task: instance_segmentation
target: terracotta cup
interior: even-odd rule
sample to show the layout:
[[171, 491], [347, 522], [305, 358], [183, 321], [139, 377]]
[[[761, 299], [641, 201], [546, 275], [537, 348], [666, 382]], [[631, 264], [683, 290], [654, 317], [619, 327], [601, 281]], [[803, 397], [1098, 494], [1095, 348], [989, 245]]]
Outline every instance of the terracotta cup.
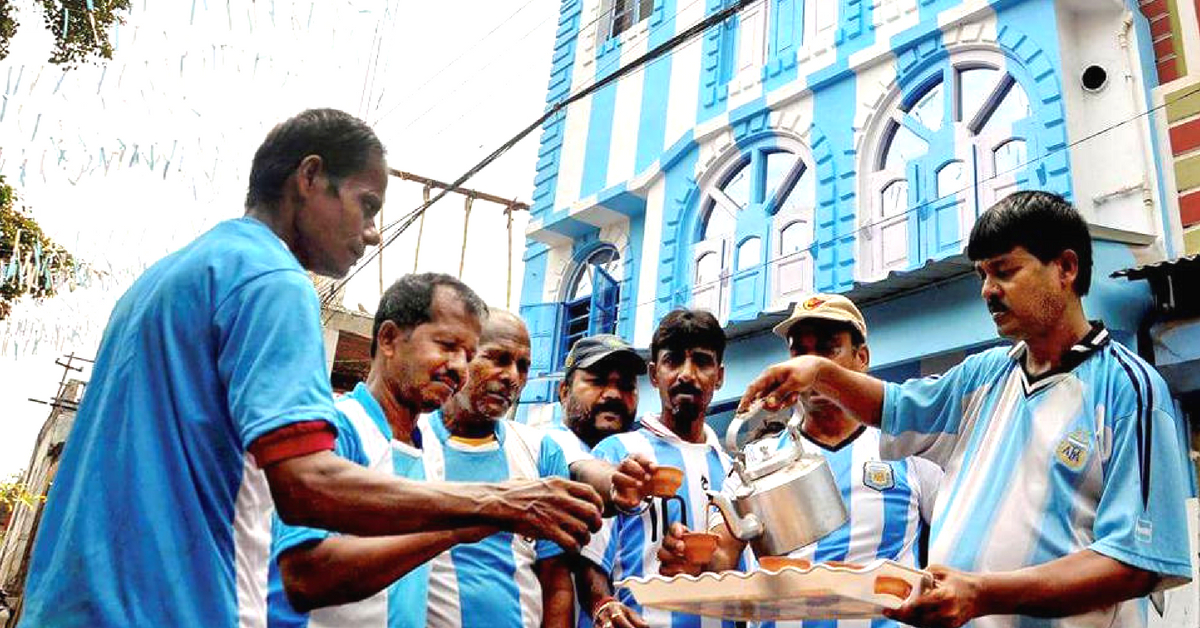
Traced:
[[707, 564], [711, 559], [717, 547], [719, 538], [716, 534], [706, 533], [688, 532], [681, 537], [684, 544], [684, 553], [686, 560], [690, 563], [700, 565]]
[[650, 494], [657, 497], [669, 497], [674, 496], [682, 484], [683, 480], [683, 471], [677, 468], [666, 466], [659, 466], [652, 475], [650, 481]]
[[778, 571], [787, 567], [795, 567], [802, 570], [807, 569], [811, 567], [811, 562], [804, 559], [784, 557], [782, 556], [763, 556], [758, 559], [761, 568], [768, 571]]

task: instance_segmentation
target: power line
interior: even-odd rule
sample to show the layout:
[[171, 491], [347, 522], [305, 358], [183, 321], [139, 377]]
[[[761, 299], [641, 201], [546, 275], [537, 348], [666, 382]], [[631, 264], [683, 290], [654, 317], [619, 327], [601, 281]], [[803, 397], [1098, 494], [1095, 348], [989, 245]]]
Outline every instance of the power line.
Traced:
[[[447, 70], [453, 66], [504, 26], [536, 0], [529, 0], [490, 31], [440, 69], [435, 72], [420, 85], [413, 89], [410, 94], [420, 93], [423, 88], [427, 86]], [[403, 96], [391, 109], [377, 117], [371, 124], [375, 125], [393, 113], [402, 105], [411, 99]], [[531, 33], [527, 33], [526, 35], [514, 41], [514, 44], [527, 38]], [[539, 28], [547, 20], [544, 20], [538, 24]]]
[[[732, 16], [756, 0], [740, 0], [734, 4], [709, 16], [640, 56], [629, 63], [577, 93], [570, 95], [547, 109], [542, 115], [504, 143], [453, 182], [449, 187], [457, 188], [509, 150], [547, 120], [560, 113], [563, 109], [607, 85], [616, 81], [645, 64], [657, 58], [712, 26]], [[323, 305], [327, 305], [342, 287], [371, 262], [385, 248], [397, 239], [402, 231], [391, 235], [385, 240], [344, 278], [337, 282], [323, 301]], [[447, 188], [400, 219], [405, 221], [424, 212], [433, 204], [451, 192]], [[381, 231], [386, 231], [390, 226]]]

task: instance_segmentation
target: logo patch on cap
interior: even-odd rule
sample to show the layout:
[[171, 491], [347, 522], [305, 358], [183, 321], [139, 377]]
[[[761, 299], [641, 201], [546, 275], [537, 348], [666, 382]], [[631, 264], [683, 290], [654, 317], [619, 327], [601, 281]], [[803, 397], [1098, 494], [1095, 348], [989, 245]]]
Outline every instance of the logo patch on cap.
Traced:
[[802, 307], [805, 310], [813, 310], [823, 305], [826, 301], [825, 299], [818, 297], [812, 297], [803, 302]]

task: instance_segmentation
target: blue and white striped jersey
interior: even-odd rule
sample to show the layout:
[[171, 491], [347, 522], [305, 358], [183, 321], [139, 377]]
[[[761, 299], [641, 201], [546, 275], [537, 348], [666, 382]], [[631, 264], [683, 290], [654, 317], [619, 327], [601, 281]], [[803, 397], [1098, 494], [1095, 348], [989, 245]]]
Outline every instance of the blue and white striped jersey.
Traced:
[[[839, 487], [849, 515], [848, 523], [817, 542], [792, 552], [789, 556], [815, 562], [838, 561], [862, 564], [879, 558], [891, 560], [914, 567], [918, 565], [917, 544], [921, 533], [930, 519], [943, 471], [929, 460], [913, 457], [897, 461], [883, 461], [879, 454], [880, 431], [864, 426], [838, 446], [829, 448], [804, 436], [802, 444], [806, 452], [818, 452], [825, 458]], [[894, 620], [882, 619], [776, 622], [777, 628], [823, 627], [854, 628], [877, 628], [897, 625]], [[757, 441], [748, 446], [757, 452], [765, 448], [771, 453], [792, 444], [791, 436], [785, 435]], [[721, 490], [731, 498], [741, 483], [737, 475], [732, 473]], [[724, 526], [724, 519], [714, 508], [710, 513], [710, 527]]]
[[[660, 565], [657, 555], [664, 533], [672, 522], [682, 521], [686, 510], [687, 522], [692, 529], [704, 530], [707, 524], [708, 500], [704, 490], [720, 490], [731, 467], [731, 461], [707, 430], [708, 441], [702, 444], [685, 442], [660, 423], [656, 416], [642, 417], [640, 427], [633, 431], [609, 437], [599, 443], [592, 453], [597, 457], [618, 465], [630, 453], [643, 453], [657, 465], [675, 467], [684, 470], [684, 481], [677, 494], [684, 501], [684, 510], [676, 500], [653, 499], [646, 510], [636, 515], [619, 515], [605, 520], [601, 539], [608, 539], [602, 550], [598, 549], [595, 536], [583, 554], [605, 567], [615, 581], [623, 578], [658, 574]], [[652, 628], [692, 628], [724, 626], [732, 627], [735, 623], [679, 613], [641, 607], [627, 590], [618, 590], [619, 600], [642, 614]]]
[[[532, 541], [504, 531], [479, 542], [457, 546], [441, 554], [429, 563], [427, 625], [431, 628], [446, 628], [462, 626], [485, 626], [489, 628], [538, 628], [542, 619], [542, 596], [540, 583], [533, 568], [536, 561], [561, 554], [562, 550], [555, 544], [543, 541]], [[562, 448], [542, 431], [511, 421], [497, 421], [494, 441], [479, 446], [453, 440], [442, 422], [440, 411], [420, 418], [419, 427], [424, 437], [423, 461], [427, 480], [487, 482], [569, 475]]]
[[562, 423], [556, 423], [546, 428], [546, 434], [556, 442], [562, 450], [568, 467], [578, 461], [592, 458], [592, 450], [575, 433]]
[[[1173, 586], [1191, 578], [1184, 500], [1195, 495], [1195, 480], [1189, 471], [1184, 424], [1176, 414], [1164, 380], [1132, 352], [1111, 340], [1103, 326], [1096, 323], [1092, 331], [1071, 349], [1062, 368], [1033, 379], [1023, 369], [1025, 344], [975, 354], [943, 376], [887, 385], [883, 404], [881, 455], [893, 458], [919, 454], [937, 462], [947, 471], [936, 502], [931, 531], [930, 562], [976, 572], [1006, 571], [1044, 563], [1086, 549], [1163, 576], [1161, 587]], [[1002, 627], [1035, 624], [1069, 628], [1146, 625], [1149, 600], [1142, 598], [1086, 614], [1053, 621], [1006, 616], [985, 617], [975, 621], [975, 626]]]
[[[317, 609], [309, 613], [299, 613], [291, 607], [284, 592], [278, 566], [278, 556], [297, 546], [319, 542], [333, 534], [323, 530], [287, 525], [275, 517], [268, 601], [268, 628], [421, 628], [425, 626], [426, 588], [429, 568], [427, 564], [417, 568], [387, 588], [364, 600], [349, 604]], [[338, 455], [368, 468], [410, 479], [424, 480], [424, 469], [421, 463], [421, 450], [392, 438], [392, 432], [381, 407], [364, 384], [359, 383], [352, 392], [338, 400], [336, 406], [341, 418], [336, 450]], [[413, 434], [419, 443], [420, 431]]]

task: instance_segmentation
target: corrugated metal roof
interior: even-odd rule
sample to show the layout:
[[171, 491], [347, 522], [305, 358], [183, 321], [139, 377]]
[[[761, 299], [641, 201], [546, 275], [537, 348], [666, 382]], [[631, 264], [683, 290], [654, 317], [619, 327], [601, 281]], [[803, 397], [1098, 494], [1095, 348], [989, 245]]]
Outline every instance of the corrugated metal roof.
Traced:
[[1170, 260], [1165, 260], [1131, 268], [1116, 271], [1112, 273], [1110, 277], [1124, 277], [1130, 280], [1138, 280], [1156, 276], [1164, 276], [1179, 270], [1192, 272], [1200, 271], [1200, 253]]

